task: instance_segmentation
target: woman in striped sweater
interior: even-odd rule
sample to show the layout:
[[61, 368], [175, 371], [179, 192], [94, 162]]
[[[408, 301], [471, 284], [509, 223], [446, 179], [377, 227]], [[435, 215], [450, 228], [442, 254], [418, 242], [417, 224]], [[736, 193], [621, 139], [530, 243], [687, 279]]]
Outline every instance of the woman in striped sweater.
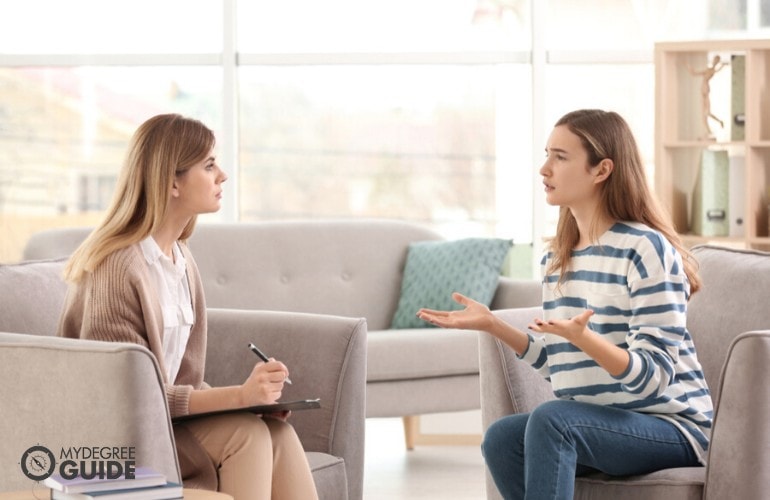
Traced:
[[561, 206], [557, 230], [542, 261], [544, 317], [529, 324], [530, 333], [521, 332], [493, 316], [487, 307], [456, 293], [455, 300], [466, 307], [455, 312], [420, 310], [419, 317], [439, 326], [482, 330], [502, 340], [551, 382], [556, 398], [527, 414], [508, 415], [493, 424], [487, 431], [482, 448], [488, 468], [500, 492], [508, 499], [572, 499], [575, 476], [597, 470], [612, 475], [642, 474], [665, 468], [704, 465], [712, 418], [712, 402], [686, 323], [686, 300], [700, 287], [696, 262], [683, 245], [649, 191], [637, 146], [627, 123], [616, 113], [597, 110], [580, 110], [566, 114], [556, 124], [548, 140], [545, 162], [541, 169], [548, 204]]

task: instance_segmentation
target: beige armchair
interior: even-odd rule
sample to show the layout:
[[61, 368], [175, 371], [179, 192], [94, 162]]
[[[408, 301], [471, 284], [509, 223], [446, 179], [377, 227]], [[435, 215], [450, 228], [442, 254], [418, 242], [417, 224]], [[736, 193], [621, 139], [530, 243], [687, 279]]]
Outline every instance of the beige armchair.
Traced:
[[[770, 275], [770, 253], [733, 250], [702, 245], [693, 251], [700, 262], [704, 288], [693, 296], [688, 306], [688, 327], [693, 337], [715, 404], [715, 414], [707, 467], [668, 469], [645, 475], [630, 477], [612, 477], [598, 473], [576, 479], [575, 499], [674, 500], [720, 500], [728, 498], [747, 500], [768, 498], [770, 487], [770, 391], [766, 388], [770, 375], [770, 308], [768, 304], [768, 279]], [[487, 334], [480, 334], [480, 350], [482, 418], [484, 430], [494, 421], [507, 414], [525, 412], [553, 397], [549, 384], [516, 357], [513, 351]], [[539, 308], [502, 310], [498, 314], [522, 330], [533, 318], [541, 315]], [[487, 482], [487, 498], [501, 498], [489, 476]]]
[[[57, 462], [62, 449], [73, 447], [134, 447], [137, 465], [149, 465], [165, 473], [170, 480], [179, 481], [179, 470], [165, 394], [157, 362], [148, 350], [137, 345], [54, 338], [66, 287], [61, 279], [63, 260], [0, 265], [0, 333], [0, 346], [0, 400], [3, 413], [0, 422], [0, 492], [31, 488], [33, 481], [24, 475], [20, 463], [25, 451], [40, 444], [53, 452]], [[247, 377], [255, 359], [246, 344], [251, 341], [270, 347], [270, 354], [291, 366], [293, 384], [284, 391], [283, 400], [321, 398], [321, 409], [295, 412], [290, 418], [306, 451], [321, 500], [361, 500], [363, 491], [366, 355], [366, 320], [323, 315], [243, 310], [208, 309], [209, 336], [205, 380], [212, 385], [239, 383]]]
[[[163, 472], [170, 481], [179, 482], [179, 472], [170, 419], [157, 363], [149, 350], [137, 345], [76, 340], [23, 334], [0, 333], [0, 376], [4, 382], [0, 391], [4, 411], [0, 424], [0, 468], [0, 491], [32, 489], [34, 482], [23, 473], [21, 462], [25, 452], [34, 446], [43, 446], [54, 454], [53, 463], [42, 463], [41, 467], [56, 466], [62, 462], [61, 451], [81, 447], [122, 447], [134, 449], [136, 465], [146, 465]], [[39, 475], [44, 471], [31, 471]]]

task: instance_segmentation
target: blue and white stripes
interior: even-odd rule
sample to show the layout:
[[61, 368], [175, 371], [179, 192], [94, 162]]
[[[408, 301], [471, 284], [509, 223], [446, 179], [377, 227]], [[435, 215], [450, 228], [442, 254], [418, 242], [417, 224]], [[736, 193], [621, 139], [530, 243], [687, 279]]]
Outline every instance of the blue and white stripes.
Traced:
[[672, 422], [680, 428], [691, 442], [701, 461], [705, 462], [712, 417], [712, 401], [686, 325], [686, 309], [689, 287], [679, 254], [661, 234], [640, 223], [617, 223], [592, 246], [573, 252], [569, 270], [560, 284], [558, 275], [544, 275], [552, 255], [548, 254], [542, 260], [544, 319], [568, 319], [589, 308], [595, 311], [588, 327], [614, 344], [628, 350], [631, 360], [627, 372], [613, 378], [591, 358], [561, 337], [554, 335], [530, 335], [530, 345], [522, 357], [550, 381], [557, 397], [649, 413]]

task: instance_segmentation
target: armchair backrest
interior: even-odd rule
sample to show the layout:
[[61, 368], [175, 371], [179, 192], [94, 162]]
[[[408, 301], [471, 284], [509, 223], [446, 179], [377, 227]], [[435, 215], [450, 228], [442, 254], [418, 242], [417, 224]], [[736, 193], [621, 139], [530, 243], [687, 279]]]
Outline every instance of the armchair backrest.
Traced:
[[67, 286], [62, 277], [64, 259], [46, 261], [24, 262], [16, 264], [0, 265], [0, 331], [40, 335], [55, 335], [63, 303], [65, 298]]
[[688, 307], [688, 328], [691, 332], [706, 379], [715, 401], [718, 397], [719, 378], [730, 345], [734, 338], [743, 332], [770, 328], [770, 308], [768, 299], [770, 272], [770, 253], [750, 250], [738, 250], [704, 245], [693, 248], [693, 252], [700, 264], [700, 274], [703, 281], [703, 288], [691, 297]]

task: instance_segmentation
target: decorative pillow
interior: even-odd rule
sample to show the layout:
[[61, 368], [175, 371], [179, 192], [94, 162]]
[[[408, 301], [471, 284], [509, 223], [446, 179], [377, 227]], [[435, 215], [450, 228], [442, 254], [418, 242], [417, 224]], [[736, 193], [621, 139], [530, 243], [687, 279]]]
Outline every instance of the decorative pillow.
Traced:
[[468, 238], [451, 241], [432, 241], [416, 242], [409, 245], [398, 307], [391, 324], [392, 329], [429, 327], [433, 326], [416, 317], [416, 312], [421, 308], [444, 310], [457, 310], [463, 308], [450, 297], [453, 292], [458, 292], [488, 306], [491, 302], [497, 287], [502, 265], [512, 245], [512, 240], [487, 238]]

